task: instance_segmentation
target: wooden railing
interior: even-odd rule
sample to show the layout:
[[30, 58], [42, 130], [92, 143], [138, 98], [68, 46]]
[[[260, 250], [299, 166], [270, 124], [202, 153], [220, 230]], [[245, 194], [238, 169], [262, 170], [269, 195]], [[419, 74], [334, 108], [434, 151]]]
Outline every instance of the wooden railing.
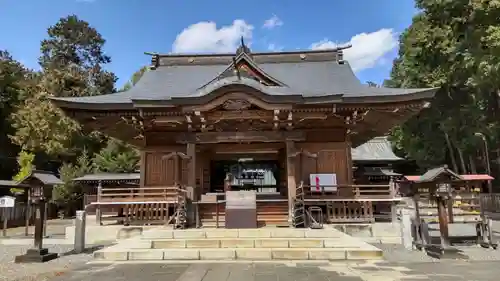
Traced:
[[327, 203], [326, 211], [326, 220], [331, 223], [370, 223], [375, 221], [373, 210], [373, 206], [372, 202], [368, 201], [353, 201], [345, 200], [347, 201], [335, 202], [331, 202]]
[[182, 192], [180, 188], [176, 186], [171, 186], [167, 187], [139, 187], [117, 188], [102, 188], [98, 190], [97, 197], [97, 203], [120, 202], [128, 202], [132, 203], [136, 202], [138, 203], [142, 202], [146, 203], [157, 202], [174, 203], [178, 202], [179, 193]]
[[100, 188], [94, 198], [90, 196], [84, 199], [89, 204], [87, 209], [92, 210], [94, 205], [97, 210], [96, 215], [99, 224], [103, 219], [110, 220], [117, 220], [116, 216], [102, 218], [102, 212], [111, 211], [120, 217], [125, 224], [166, 224], [171, 222], [171, 216], [175, 211], [175, 206], [184, 199], [186, 190], [178, 186], [169, 186], [167, 187], [130, 187], [124, 188], [116, 187]]
[[[319, 186], [320, 191], [317, 191], [318, 187], [314, 185], [304, 185], [304, 189], [306, 196], [310, 198], [319, 197], [323, 198], [327, 197], [350, 198], [366, 198], [381, 199], [385, 198], [387, 199], [392, 198], [397, 196], [397, 191], [393, 185], [388, 184], [386, 185], [343, 185], [329, 186], [325, 185]], [[328, 190], [330, 188], [336, 188], [336, 191], [332, 191]]]

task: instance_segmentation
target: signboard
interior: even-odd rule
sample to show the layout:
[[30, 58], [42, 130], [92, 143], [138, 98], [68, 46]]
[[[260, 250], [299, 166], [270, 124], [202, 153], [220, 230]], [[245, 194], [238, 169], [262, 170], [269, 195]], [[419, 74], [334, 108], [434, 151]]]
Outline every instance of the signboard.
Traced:
[[323, 190], [326, 192], [336, 192], [337, 190], [337, 179], [336, 174], [310, 174], [310, 181], [311, 191], [314, 192], [322, 192]]
[[254, 191], [227, 191], [226, 194], [226, 209], [256, 209], [256, 192]]
[[15, 203], [15, 198], [10, 196], [2, 196], [4, 197], [0, 197], [0, 208], [5, 208], [14, 207]]

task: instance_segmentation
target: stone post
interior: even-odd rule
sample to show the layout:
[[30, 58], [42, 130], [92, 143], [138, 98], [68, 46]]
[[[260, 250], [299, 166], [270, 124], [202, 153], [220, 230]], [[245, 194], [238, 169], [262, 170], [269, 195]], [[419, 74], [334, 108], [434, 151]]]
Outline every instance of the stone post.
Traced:
[[101, 225], [102, 223], [102, 217], [100, 201], [101, 202], [102, 187], [103, 189], [101, 180], [98, 182], [97, 193], [97, 203], [98, 203], [96, 207], [96, 223], [97, 225]]
[[406, 206], [404, 207], [399, 209], [401, 221], [400, 220], [401, 242], [402, 244], [406, 249], [411, 250], [413, 249], [413, 240], [414, 240], [412, 236], [412, 217], [414, 217], [414, 213], [415, 211], [413, 207]]
[[3, 225], [2, 229], [3, 237], [7, 237], [8, 218], [7, 208], [0, 208], [0, 209], [2, 212]]
[[86, 212], [84, 211], [78, 211], [76, 212], [75, 225], [74, 247], [75, 254], [76, 253], [81, 253], [85, 250], [85, 246], [86, 224]]

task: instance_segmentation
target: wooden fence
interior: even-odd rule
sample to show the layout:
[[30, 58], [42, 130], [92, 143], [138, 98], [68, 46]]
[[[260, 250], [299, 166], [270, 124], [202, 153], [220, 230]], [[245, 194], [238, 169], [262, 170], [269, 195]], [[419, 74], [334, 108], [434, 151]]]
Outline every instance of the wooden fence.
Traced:
[[[26, 223], [26, 217], [27, 207], [26, 203], [22, 202], [16, 202], [15, 206], [11, 208], [0, 208], [0, 221], [3, 222], [7, 217], [8, 223], [8, 227], [15, 227], [24, 226]], [[52, 219], [57, 217], [57, 206], [49, 203], [47, 210], [48, 211], [47, 216], [48, 219]], [[29, 216], [29, 224], [32, 225], [34, 224], [34, 208], [29, 208], [30, 213]]]

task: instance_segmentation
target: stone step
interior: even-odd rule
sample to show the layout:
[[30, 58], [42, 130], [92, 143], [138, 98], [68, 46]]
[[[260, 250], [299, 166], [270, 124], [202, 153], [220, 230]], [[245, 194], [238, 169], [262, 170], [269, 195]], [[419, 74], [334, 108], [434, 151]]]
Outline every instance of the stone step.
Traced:
[[161, 228], [143, 232], [142, 238], [150, 240], [165, 239], [191, 239], [214, 238], [334, 238], [345, 237], [346, 235], [339, 231], [334, 229], [303, 229], [283, 228], [279, 228], [244, 229], [198, 229], [176, 230], [165, 228]]
[[198, 248], [343, 248], [347, 247], [352, 248], [359, 248], [359, 242], [351, 239], [339, 238], [205, 238], [203, 239], [171, 239], [155, 240], [151, 241], [151, 248], [156, 249]]
[[382, 258], [382, 251], [374, 247], [368, 247], [365, 249], [353, 249], [345, 248], [341, 249], [331, 248], [265, 248], [257, 249], [226, 248], [212, 249], [214, 248], [200, 249], [126, 249], [118, 247], [111, 247], [109, 248], [94, 252], [94, 259], [97, 261], [107, 262], [126, 261], [142, 261], [203, 260], [221, 261], [222, 260], [248, 260], [255, 261], [278, 260], [377, 260]]

